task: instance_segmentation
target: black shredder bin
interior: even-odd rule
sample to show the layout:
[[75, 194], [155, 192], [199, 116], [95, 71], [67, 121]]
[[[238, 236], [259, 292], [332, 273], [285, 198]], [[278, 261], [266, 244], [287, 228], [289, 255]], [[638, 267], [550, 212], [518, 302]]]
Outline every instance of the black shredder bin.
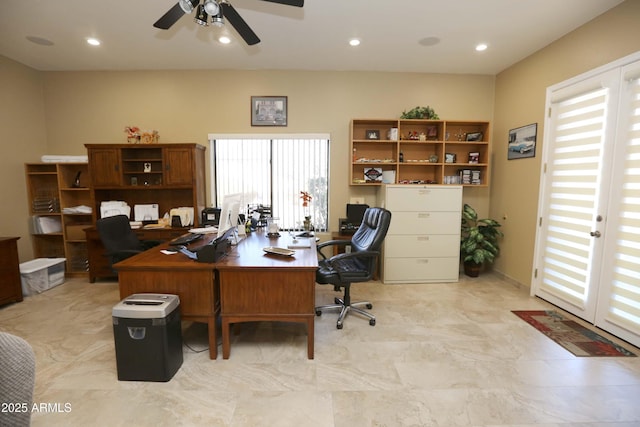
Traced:
[[126, 298], [113, 307], [112, 316], [117, 366], [118, 380], [125, 381], [148, 381], [165, 382], [170, 380], [181, 366], [183, 361], [181, 325], [179, 307], [179, 297], [176, 295], [147, 293], [149, 294], [134, 294]]

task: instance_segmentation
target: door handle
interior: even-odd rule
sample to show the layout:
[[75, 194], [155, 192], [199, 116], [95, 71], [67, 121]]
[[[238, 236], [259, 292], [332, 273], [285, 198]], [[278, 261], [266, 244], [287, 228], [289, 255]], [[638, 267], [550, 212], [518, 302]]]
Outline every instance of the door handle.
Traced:
[[591, 233], [590, 231], [590, 236], [599, 238], [600, 236], [601, 238], [601, 233], [598, 231], [592, 231]]

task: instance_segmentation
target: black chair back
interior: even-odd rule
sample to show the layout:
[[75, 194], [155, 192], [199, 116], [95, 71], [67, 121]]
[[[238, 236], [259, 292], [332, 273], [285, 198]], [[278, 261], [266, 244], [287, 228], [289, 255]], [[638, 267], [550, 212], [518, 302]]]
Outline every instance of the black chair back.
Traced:
[[[351, 252], [370, 251], [380, 251], [391, 221], [391, 212], [385, 209], [376, 207], [366, 209], [363, 218], [362, 223], [352, 237], [351, 242]], [[364, 268], [374, 272], [376, 259], [369, 259], [370, 265]]]
[[107, 253], [112, 254], [122, 251], [138, 250], [139, 252], [142, 248], [142, 244], [134, 231], [131, 229], [129, 219], [126, 215], [117, 215], [97, 220], [96, 225], [99, 235]]

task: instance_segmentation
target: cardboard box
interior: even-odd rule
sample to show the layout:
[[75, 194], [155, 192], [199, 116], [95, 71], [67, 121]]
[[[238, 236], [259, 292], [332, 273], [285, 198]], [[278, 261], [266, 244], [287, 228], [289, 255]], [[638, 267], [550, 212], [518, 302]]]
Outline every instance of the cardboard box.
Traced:
[[66, 225], [66, 240], [86, 240], [86, 234], [83, 230], [92, 226], [89, 224], [84, 224], [80, 225]]

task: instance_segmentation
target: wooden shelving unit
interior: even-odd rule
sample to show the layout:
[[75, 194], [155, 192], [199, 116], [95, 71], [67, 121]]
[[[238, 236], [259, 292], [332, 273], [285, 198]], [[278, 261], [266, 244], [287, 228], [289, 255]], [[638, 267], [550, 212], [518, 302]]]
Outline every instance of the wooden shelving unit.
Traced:
[[[86, 275], [88, 270], [88, 258], [86, 240], [82, 230], [92, 225], [92, 212], [69, 210], [80, 206], [92, 207], [92, 203], [89, 185], [90, 180], [88, 167], [87, 163], [26, 163], [25, 168], [28, 192], [29, 210], [32, 220], [32, 230], [31, 234], [34, 256], [38, 258], [66, 258], [66, 276], [79, 276]], [[41, 230], [37, 227], [36, 222], [48, 222], [59, 225], [60, 229], [49, 233], [50, 229]]]
[[[194, 227], [200, 226], [200, 214], [205, 205], [206, 192], [205, 147], [197, 144], [177, 144], [86, 144], [92, 178], [91, 185], [91, 196], [94, 213], [94, 222], [101, 217], [100, 208], [103, 201], [124, 201], [132, 208], [130, 220], [134, 220], [134, 206], [140, 204], [157, 204], [160, 218], [174, 207], [194, 207]], [[94, 226], [86, 230], [89, 256], [89, 280], [93, 283], [97, 278], [115, 276], [110, 267], [97, 231]], [[141, 240], [169, 240], [186, 233], [189, 227], [168, 227], [157, 229], [137, 228], [136, 233]]]
[[485, 187], [489, 185], [490, 147], [490, 122], [468, 121], [366, 119], [355, 119], [351, 122], [350, 139], [351, 157], [350, 185], [376, 186], [382, 184], [380, 173], [396, 184], [444, 184]]

